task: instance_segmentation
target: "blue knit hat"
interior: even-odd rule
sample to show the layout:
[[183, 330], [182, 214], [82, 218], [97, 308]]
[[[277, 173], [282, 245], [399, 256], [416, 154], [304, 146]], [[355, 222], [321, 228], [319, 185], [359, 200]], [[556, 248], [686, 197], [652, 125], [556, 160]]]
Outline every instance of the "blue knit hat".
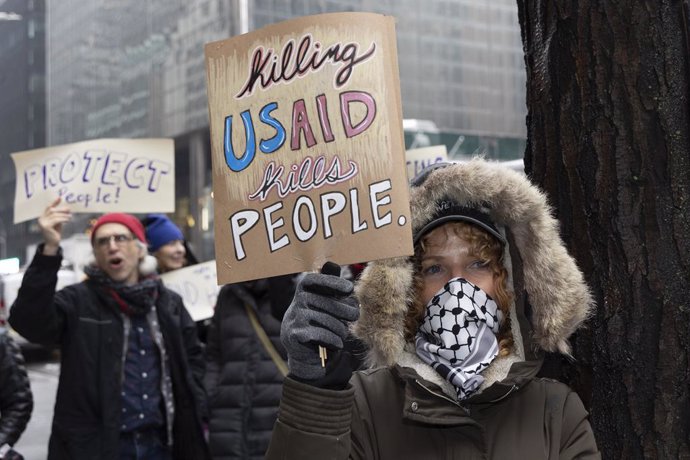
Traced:
[[181, 231], [167, 216], [161, 214], [149, 214], [144, 220], [146, 236], [148, 243], [149, 252], [154, 253], [163, 246], [173, 241], [180, 240], [185, 240]]

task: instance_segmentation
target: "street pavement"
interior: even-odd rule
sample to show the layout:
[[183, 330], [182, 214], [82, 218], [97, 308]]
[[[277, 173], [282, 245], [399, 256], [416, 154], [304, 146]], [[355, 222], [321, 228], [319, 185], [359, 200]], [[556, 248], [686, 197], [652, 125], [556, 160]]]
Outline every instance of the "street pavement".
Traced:
[[45, 460], [47, 456], [47, 448], [51, 425], [59, 372], [59, 364], [55, 356], [42, 354], [38, 357], [30, 358], [29, 353], [25, 353], [27, 360], [27, 370], [29, 375], [34, 401], [34, 408], [27, 428], [14, 448], [23, 455], [26, 460]]

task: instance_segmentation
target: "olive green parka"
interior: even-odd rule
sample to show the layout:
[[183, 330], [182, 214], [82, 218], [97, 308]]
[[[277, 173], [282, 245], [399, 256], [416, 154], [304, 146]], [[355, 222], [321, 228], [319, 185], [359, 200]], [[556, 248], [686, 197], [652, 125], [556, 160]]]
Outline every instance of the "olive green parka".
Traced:
[[581, 273], [565, 249], [544, 195], [521, 174], [482, 159], [434, 170], [421, 185], [411, 188], [412, 231], [416, 231], [431, 219], [440, 200], [448, 197], [465, 206], [483, 206], [506, 238], [504, 261], [515, 296], [510, 315], [515, 348], [509, 356], [498, 357], [482, 373], [485, 380], [477, 393], [460, 402], [452, 385], [417, 357], [413, 344], [404, 342], [403, 321], [413, 299], [413, 259], [404, 257], [370, 262], [355, 290], [362, 307], [359, 321], [352, 326], [353, 333], [369, 346], [368, 370], [356, 372], [345, 390], [321, 389], [290, 379], [285, 380], [279, 416], [266, 459], [349, 459], [376, 460], [437, 459], [596, 459], [600, 457], [585, 409], [579, 397], [563, 383], [535, 377], [541, 366], [543, 351], [569, 353], [568, 337], [584, 322], [594, 305]]

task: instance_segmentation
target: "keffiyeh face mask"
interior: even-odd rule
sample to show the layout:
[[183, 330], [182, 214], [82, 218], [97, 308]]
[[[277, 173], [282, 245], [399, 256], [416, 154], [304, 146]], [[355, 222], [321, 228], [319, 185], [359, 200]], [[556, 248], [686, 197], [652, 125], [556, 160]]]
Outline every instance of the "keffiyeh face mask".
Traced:
[[480, 373], [491, 363], [498, 353], [498, 342], [496, 337], [503, 316], [496, 303], [483, 290], [462, 278], [453, 278], [430, 301], [426, 308], [423, 320], [415, 339], [416, 351], [418, 356], [454, 385], [460, 400], [466, 399], [477, 390], [484, 380]]

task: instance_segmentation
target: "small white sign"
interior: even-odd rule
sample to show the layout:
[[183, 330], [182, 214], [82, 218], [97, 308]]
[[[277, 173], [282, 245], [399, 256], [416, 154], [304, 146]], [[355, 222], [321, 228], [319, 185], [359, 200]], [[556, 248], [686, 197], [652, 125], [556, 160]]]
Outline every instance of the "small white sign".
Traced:
[[420, 171], [429, 166], [436, 163], [448, 161], [447, 149], [445, 145], [439, 145], [409, 150], [406, 151], [406, 160], [408, 179], [414, 178]]
[[166, 287], [179, 294], [183, 299], [186, 308], [194, 321], [199, 321], [207, 319], [213, 316], [214, 308], [220, 288], [217, 284], [216, 261], [213, 260], [165, 273], [161, 275], [161, 279]]

